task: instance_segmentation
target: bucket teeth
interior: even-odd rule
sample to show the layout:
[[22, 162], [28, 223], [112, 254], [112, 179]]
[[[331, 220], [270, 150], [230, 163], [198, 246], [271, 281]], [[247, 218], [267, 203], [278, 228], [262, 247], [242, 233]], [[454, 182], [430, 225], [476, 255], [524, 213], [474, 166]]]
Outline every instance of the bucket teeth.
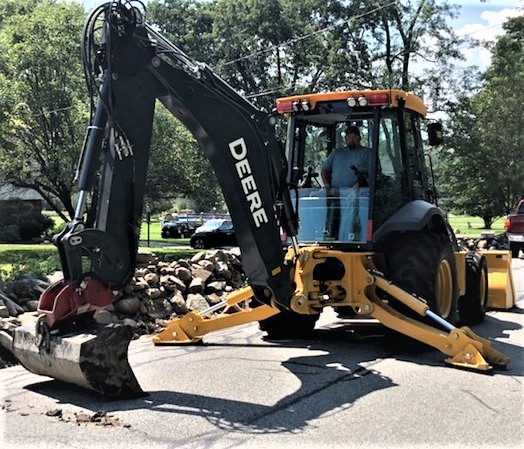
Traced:
[[80, 333], [72, 333], [61, 335], [52, 333], [46, 337], [37, 332], [35, 326], [28, 325], [19, 328], [15, 331], [13, 341], [13, 352], [15, 356], [25, 368], [36, 374], [47, 376], [93, 390], [109, 398], [131, 398], [145, 395], [138, 382], [130, 366], [127, 358], [128, 346], [134, 333], [130, 327], [121, 325], [95, 326]]

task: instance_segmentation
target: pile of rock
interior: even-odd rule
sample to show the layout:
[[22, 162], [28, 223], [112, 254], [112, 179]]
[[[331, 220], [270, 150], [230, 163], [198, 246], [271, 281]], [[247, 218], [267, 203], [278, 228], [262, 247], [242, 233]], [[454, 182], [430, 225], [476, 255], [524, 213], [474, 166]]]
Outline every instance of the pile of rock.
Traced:
[[240, 252], [236, 249], [230, 250], [211, 250], [199, 252], [190, 259], [182, 259], [172, 262], [163, 262], [150, 255], [139, 255], [135, 276], [124, 292], [124, 296], [103, 311], [97, 314], [97, 320], [103, 324], [115, 322], [121, 322], [145, 333], [156, 333], [164, 328], [167, 320], [183, 315], [190, 311], [201, 311], [224, 300], [227, 294], [244, 286], [246, 282], [240, 259]]
[[37, 310], [38, 298], [49, 284], [49, 283], [38, 279], [28, 275], [24, 275], [21, 279], [8, 283], [0, 283], [0, 318], [16, 317], [25, 312]]
[[[120, 323], [133, 327], [137, 335], [148, 333], [156, 333], [164, 328], [167, 320], [180, 316], [192, 310], [200, 311], [223, 300], [228, 293], [245, 285], [245, 277], [241, 264], [239, 250], [210, 250], [199, 252], [190, 259], [182, 259], [172, 262], [161, 261], [153, 254], [138, 254], [135, 274], [121, 298], [95, 315], [96, 320], [101, 324]], [[0, 285], [0, 328], [6, 330], [20, 324], [20, 316], [24, 313], [36, 311], [39, 296], [50, 283], [27, 276], [20, 280], [7, 284]]]
[[507, 251], [509, 248], [509, 244], [507, 234], [503, 233], [504, 234], [492, 234], [483, 236], [479, 239], [465, 238], [458, 238], [458, 243], [461, 248], [465, 250], [474, 250], [478, 251], [489, 250], [503, 250]]

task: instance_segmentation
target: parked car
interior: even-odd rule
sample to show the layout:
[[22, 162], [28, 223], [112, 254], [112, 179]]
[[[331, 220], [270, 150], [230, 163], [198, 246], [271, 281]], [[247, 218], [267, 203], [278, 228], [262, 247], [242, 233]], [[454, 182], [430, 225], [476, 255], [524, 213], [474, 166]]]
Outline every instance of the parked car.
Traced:
[[512, 253], [512, 258], [518, 258], [520, 250], [524, 252], [524, 199], [522, 199], [511, 213], [507, 215], [505, 225], [506, 230], [509, 242], [509, 247]]
[[195, 249], [204, 249], [225, 246], [237, 246], [237, 241], [232, 222], [231, 220], [223, 219], [211, 219], [196, 229], [190, 240], [190, 246]]
[[195, 231], [195, 227], [190, 223], [186, 222], [174, 221], [169, 222], [165, 222], [162, 226], [161, 230], [161, 234], [162, 238], [183, 238], [190, 237]]

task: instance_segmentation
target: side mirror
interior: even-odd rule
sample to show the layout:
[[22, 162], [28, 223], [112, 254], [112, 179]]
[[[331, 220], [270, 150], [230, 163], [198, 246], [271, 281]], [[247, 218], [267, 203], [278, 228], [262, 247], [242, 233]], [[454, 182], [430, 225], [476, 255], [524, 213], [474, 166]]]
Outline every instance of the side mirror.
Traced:
[[432, 122], [428, 124], [428, 142], [430, 146], [435, 146], [443, 144], [443, 126], [441, 122]]

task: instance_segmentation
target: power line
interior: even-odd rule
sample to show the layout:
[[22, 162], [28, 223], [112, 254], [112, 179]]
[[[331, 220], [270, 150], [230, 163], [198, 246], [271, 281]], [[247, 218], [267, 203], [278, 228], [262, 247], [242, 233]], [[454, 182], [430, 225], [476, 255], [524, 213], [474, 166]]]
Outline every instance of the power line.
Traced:
[[483, 29], [474, 30], [467, 33], [461, 34], [457, 34], [458, 37], [462, 37], [469, 36], [469, 35], [485, 31], [490, 29], [495, 28], [502, 26], [505, 22], [501, 22], [501, 23], [496, 24], [486, 27], [481, 28]]
[[[288, 44], [300, 40], [302, 40], [313, 35], [318, 34], [334, 27], [334, 25], [316, 31], [285, 42], [281, 44], [270, 47], [264, 50], [259, 51], [247, 56], [241, 57], [224, 64], [225, 65], [231, 64], [238, 61], [250, 58]], [[246, 95], [246, 98], [254, 98], [278, 93], [296, 88], [293, 86], [284, 87]], [[496, 24], [456, 36], [463, 37], [490, 29], [502, 26], [505, 22], [501, 22]], [[396, 3], [396, 0], [386, 5], [374, 9], [368, 12], [360, 14], [348, 19], [348, 21], [358, 19]], [[466, 43], [459, 46], [458, 49], [459, 49], [471, 44]]]
[[68, 106], [52, 110], [43, 111], [39, 113], [32, 114], [33, 117], [43, 116], [44, 115], [56, 113], [61, 112], [75, 108], [75, 106], [73, 105], [69, 105], [71, 106]]

